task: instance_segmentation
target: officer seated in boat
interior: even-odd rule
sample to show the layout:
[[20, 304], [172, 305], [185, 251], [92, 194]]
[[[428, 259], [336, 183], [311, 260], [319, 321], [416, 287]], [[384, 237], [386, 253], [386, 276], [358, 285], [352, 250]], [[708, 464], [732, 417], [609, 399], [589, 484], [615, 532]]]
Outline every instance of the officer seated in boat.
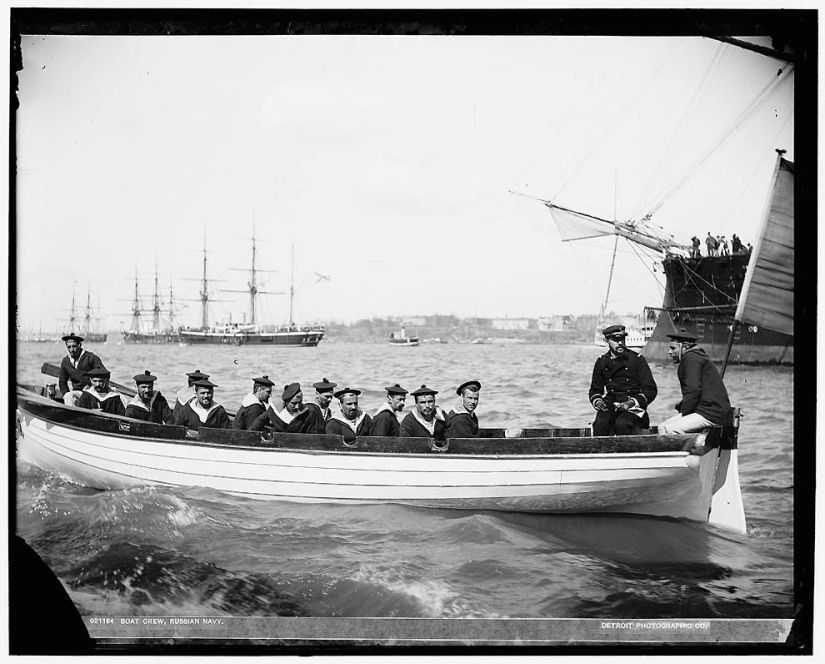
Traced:
[[732, 424], [733, 414], [728, 394], [718, 370], [702, 348], [696, 345], [698, 338], [684, 330], [667, 335], [671, 340], [668, 352], [674, 365], [678, 365], [677, 374], [680, 384], [682, 399], [674, 406], [679, 413], [660, 424], [658, 428], [660, 433], [688, 433], [699, 432], [706, 428]]
[[333, 391], [337, 383], [328, 381], [325, 377], [320, 381], [312, 384], [316, 392], [315, 400], [307, 404], [308, 407], [317, 409], [325, 425], [330, 420], [331, 414], [330, 405], [333, 398]]
[[[61, 361], [58, 379], [58, 384], [65, 404], [71, 406], [75, 405], [83, 390], [92, 384], [86, 372], [95, 369], [105, 369], [102, 361], [96, 354], [82, 349], [83, 337], [71, 333], [61, 338], [66, 344], [67, 354]], [[68, 388], [71, 381], [71, 390]]]
[[628, 349], [625, 344], [626, 328], [621, 325], [613, 325], [602, 330], [609, 347], [608, 352], [596, 359], [589, 392], [590, 403], [597, 412], [593, 425], [593, 436], [622, 435], [634, 435], [649, 427], [648, 405], [657, 397], [658, 389], [646, 359], [642, 356]]
[[473, 438], [478, 437], [479, 423], [475, 411], [479, 402], [480, 382], [476, 380], [470, 380], [461, 384], [456, 391], [460, 399], [448, 414], [449, 419], [448, 438]]
[[265, 412], [255, 419], [250, 428], [253, 431], [261, 431], [268, 430], [281, 433], [299, 433], [320, 434], [324, 433], [325, 424], [319, 413], [318, 409], [309, 408], [303, 401], [303, 394], [299, 383], [291, 383], [285, 386], [281, 396], [282, 407], [278, 408], [271, 402]]
[[405, 416], [401, 423], [400, 432], [401, 437], [427, 437], [439, 440], [446, 440], [448, 424], [446, 415], [440, 406], [436, 406], [435, 395], [439, 393], [423, 384], [419, 389], [411, 393], [415, 400], [414, 408]]
[[167, 402], [160, 392], [154, 389], [154, 382], [158, 379], [147, 370], [134, 376], [137, 394], [126, 404], [125, 415], [128, 417], [158, 424], [174, 424], [174, 415]]
[[400, 435], [400, 430], [401, 414], [405, 406], [408, 391], [398, 384], [394, 384], [393, 386], [385, 387], [387, 394], [387, 401], [378, 408], [372, 416], [373, 426], [373, 436], [381, 436], [396, 437]]
[[334, 393], [334, 397], [339, 400], [340, 410], [333, 413], [324, 428], [327, 434], [343, 436], [346, 443], [352, 443], [358, 436], [372, 436], [372, 418], [361, 409], [358, 405], [360, 390], [346, 387]]
[[76, 403], [78, 407], [87, 409], [100, 410], [106, 413], [118, 415], [125, 415], [125, 409], [121, 395], [117, 392], [109, 389], [110, 372], [104, 368], [96, 368], [86, 372], [91, 384], [83, 390]]
[[253, 379], [253, 385], [252, 392], [245, 396], [240, 407], [234, 417], [233, 422], [233, 428], [237, 430], [248, 430], [257, 417], [263, 414], [271, 397], [272, 389], [274, 384], [266, 375]]
[[231, 428], [231, 421], [223, 406], [214, 401], [214, 388], [218, 386], [206, 379], [195, 381], [194, 386], [196, 398], [181, 407], [175, 417], [175, 424], [185, 426], [190, 429], [196, 430], [201, 427], [218, 428]]
[[175, 403], [173, 407], [173, 413], [176, 418], [180, 409], [196, 397], [194, 383], [200, 380], [208, 380], [209, 374], [202, 373], [199, 369], [193, 372], [187, 373], [187, 386], [177, 391]]

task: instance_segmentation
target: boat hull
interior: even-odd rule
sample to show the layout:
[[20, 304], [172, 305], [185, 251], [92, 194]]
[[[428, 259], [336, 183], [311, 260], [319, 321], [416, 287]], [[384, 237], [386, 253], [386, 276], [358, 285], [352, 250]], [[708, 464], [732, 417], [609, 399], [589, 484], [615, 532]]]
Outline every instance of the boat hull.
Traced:
[[181, 340], [179, 334], [170, 332], [166, 333], [151, 334], [129, 331], [124, 331], [122, 334], [123, 343], [131, 345], [153, 345], [177, 343]]
[[274, 332], [270, 333], [262, 332], [237, 332], [233, 333], [190, 331], [180, 331], [180, 342], [193, 345], [231, 345], [235, 346], [254, 345], [316, 347], [324, 337], [324, 332], [310, 330], [304, 331]]
[[[18, 453], [22, 459], [87, 486], [102, 489], [123, 489], [135, 486], [158, 485], [204, 487], [257, 499], [364, 504], [388, 503], [433, 508], [551, 513], [625, 513], [707, 521], [713, 486], [714, 455], [697, 445], [700, 434], [685, 436], [638, 436], [626, 442], [613, 437], [577, 439], [453, 439], [441, 448], [428, 439], [399, 439], [361, 438], [351, 446], [336, 436], [274, 436], [268, 440], [257, 433], [200, 429], [195, 439], [180, 427], [157, 425], [73, 408], [18, 390]], [[390, 452], [412, 443], [404, 452]], [[565, 453], [572, 448], [591, 451]], [[666, 449], [656, 448], [666, 438]]]

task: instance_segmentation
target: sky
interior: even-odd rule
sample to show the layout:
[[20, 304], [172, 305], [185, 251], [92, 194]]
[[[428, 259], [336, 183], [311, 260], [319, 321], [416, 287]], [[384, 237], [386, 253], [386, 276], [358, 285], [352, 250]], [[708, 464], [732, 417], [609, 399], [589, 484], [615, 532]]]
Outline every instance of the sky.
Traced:
[[[571, 242], [538, 198], [607, 218], [637, 219], [656, 208], [651, 221], [681, 242], [712, 232], [754, 243], [778, 147], [793, 161], [793, 75], [775, 60], [709, 39], [649, 37], [431, 37], [349, 36], [23, 37], [17, 120], [17, 324], [49, 334], [66, 330], [73, 293], [81, 317], [88, 297], [105, 330], [128, 328], [137, 277], [143, 307], [150, 306], [156, 265], [162, 298], [173, 291], [180, 324], [200, 323], [198, 295], [205, 247], [213, 302], [209, 321], [243, 321], [249, 305], [245, 289], [255, 228], [259, 288], [276, 293], [258, 298], [261, 322], [284, 323], [289, 317], [289, 281], [296, 286], [295, 321], [353, 322], [363, 318], [450, 314], [462, 317], [525, 317], [596, 314], [604, 304], [614, 246], [612, 236]], [[623, 241], [619, 242], [607, 308], [620, 314], [662, 304], [663, 276], [656, 257]], [[767, 87], [765, 103], [743, 117], [751, 102]]]

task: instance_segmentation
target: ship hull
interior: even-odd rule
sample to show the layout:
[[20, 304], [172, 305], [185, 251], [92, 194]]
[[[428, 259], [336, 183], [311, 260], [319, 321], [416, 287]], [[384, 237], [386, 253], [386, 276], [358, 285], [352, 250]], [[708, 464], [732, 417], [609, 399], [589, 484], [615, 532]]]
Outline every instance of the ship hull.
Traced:
[[180, 336], [176, 333], [171, 333], [149, 334], [129, 331], [122, 333], [123, 343], [133, 345], [151, 345], [177, 343], [180, 341]]
[[231, 345], [235, 346], [252, 345], [305, 347], [316, 347], [323, 338], [324, 333], [320, 331], [297, 331], [265, 333], [226, 332], [181, 331], [180, 336], [180, 342], [193, 345]]
[[[720, 362], [724, 360], [740, 292], [743, 285], [750, 254], [693, 259], [670, 255], [662, 261], [667, 280], [663, 306], [657, 309], [659, 314], [656, 326], [643, 351], [644, 356], [651, 362], [668, 363], [669, 333], [684, 330], [697, 336], [698, 342], [713, 361]], [[752, 325], [745, 324], [736, 326], [729, 361], [735, 364], [794, 365], [793, 336]]]

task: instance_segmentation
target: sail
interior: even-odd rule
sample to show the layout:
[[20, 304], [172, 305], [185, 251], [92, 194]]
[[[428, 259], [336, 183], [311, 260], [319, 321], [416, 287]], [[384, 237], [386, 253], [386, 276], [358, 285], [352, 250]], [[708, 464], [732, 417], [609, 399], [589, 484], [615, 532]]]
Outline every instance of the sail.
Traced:
[[735, 317], [739, 321], [793, 336], [794, 308], [794, 165], [780, 156], [777, 162], [760, 232], [748, 265], [748, 270]]

